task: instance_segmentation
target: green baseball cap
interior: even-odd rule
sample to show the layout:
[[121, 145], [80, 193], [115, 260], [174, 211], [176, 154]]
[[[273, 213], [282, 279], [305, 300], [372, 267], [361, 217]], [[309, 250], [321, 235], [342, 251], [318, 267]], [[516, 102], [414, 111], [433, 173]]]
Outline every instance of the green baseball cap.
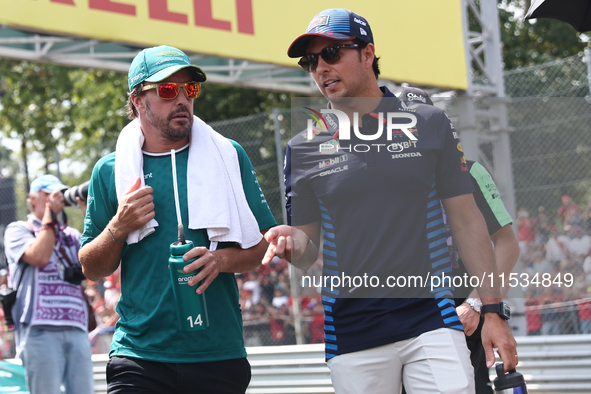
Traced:
[[163, 45], [162, 46], [147, 48], [141, 51], [133, 60], [129, 70], [128, 77], [129, 91], [131, 92], [135, 86], [145, 81], [150, 82], [158, 82], [164, 80], [174, 73], [185, 68], [191, 72], [193, 81], [198, 82], [202, 82], [206, 81], [206, 75], [200, 68], [192, 64], [186, 54], [177, 48]]

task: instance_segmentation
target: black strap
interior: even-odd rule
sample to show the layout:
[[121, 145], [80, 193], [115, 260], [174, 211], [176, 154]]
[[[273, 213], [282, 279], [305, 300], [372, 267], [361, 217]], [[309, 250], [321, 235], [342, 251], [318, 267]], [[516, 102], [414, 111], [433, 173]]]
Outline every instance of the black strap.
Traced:
[[55, 250], [57, 256], [63, 264], [65, 259], [68, 264], [66, 265], [69, 267], [73, 267], [74, 265], [71, 261], [65, 250], [64, 250], [62, 245], [59, 245], [59, 248]]
[[481, 308], [481, 312], [482, 314], [489, 313], [500, 313], [501, 311], [500, 304], [498, 303], [494, 303], [496, 304], [491, 304], [483, 305]]
[[17, 292], [20, 285], [20, 284], [24, 275], [25, 270], [28, 268], [29, 264], [27, 263], [25, 263], [25, 265], [21, 271], [18, 281], [17, 286], [12, 288]]

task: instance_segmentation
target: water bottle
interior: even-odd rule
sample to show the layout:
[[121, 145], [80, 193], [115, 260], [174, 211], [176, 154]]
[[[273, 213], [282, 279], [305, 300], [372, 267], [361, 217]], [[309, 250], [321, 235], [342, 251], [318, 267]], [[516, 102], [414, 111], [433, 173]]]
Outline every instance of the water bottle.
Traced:
[[170, 245], [169, 269], [171, 274], [172, 287], [174, 295], [177, 313], [179, 327], [181, 331], [199, 331], [207, 328], [209, 324], [206, 303], [205, 294], [197, 294], [195, 291], [198, 285], [192, 287], [188, 285], [188, 282], [197, 272], [184, 273], [183, 268], [190, 263], [196, 260], [196, 258], [189, 261], [183, 261], [182, 256], [193, 248], [193, 241], [186, 242], [175, 242]]
[[495, 392], [498, 394], [528, 394], [528, 390], [527, 390], [523, 375], [515, 370], [516, 369], [511, 370], [505, 374], [504, 371], [504, 367], [503, 363], [498, 363], [495, 368], [498, 377], [494, 379]]

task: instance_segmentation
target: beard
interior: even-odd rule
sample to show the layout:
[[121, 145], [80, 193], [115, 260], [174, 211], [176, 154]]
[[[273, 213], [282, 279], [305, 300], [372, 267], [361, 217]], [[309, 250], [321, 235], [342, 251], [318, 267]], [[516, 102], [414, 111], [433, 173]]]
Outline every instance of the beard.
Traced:
[[175, 142], [183, 139], [190, 135], [193, 122], [193, 118], [190, 116], [188, 120], [188, 125], [184, 126], [178, 126], [176, 127], [172, 125], [173, 117], [180, 113], [184, 113], [191, 114], [187, 107], [183, 106], [176, 109], [165, 118], [159, 117], [152, 112], [149, 101], [146, 100], [146, 113], [148, 122], [160, 131], [161, 135], [168, 140]]

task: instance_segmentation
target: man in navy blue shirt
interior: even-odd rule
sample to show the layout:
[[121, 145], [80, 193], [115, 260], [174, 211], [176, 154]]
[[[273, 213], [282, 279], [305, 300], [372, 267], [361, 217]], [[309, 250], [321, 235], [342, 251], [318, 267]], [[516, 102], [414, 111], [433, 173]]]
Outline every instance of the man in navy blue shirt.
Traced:
[[[326, 355], [336, 393], [398, 393], [402, 379], [409, 393], [474, 392], [473, 372], [460, 320], [456, 314], [452, 287], [438, 287], [431, 291], [417, 284], [394, 287], [387, 284], [387, 279], [416, 277], [424, 272], [438, 277], [452, 271], [440, 204], [442, 200], [456, 240], [471, 275], [497, 277], [495, 259], [483, 218], [475, 204], [469, 172], [458, 137], [445, 113], [435, 107], [399, 100], [389, 91], [377, 85], [379, 70], [370, 24], [359, 15], [345, 9], [330, 9], [321, 12], [311, 22], [305, 34], [295, 39], [288, 51], [289, 57], [301, 57], [299, 64], [312, 75], [321, 93], [329, 99], [332, 112], [323, 114], [327, 130], [296, 135], [287, 146], [285, 176], [289, 225], [274, 227], [265, 236], [270, 245], [263, 262], [267, 264], [274, 255], [286, 258], [299, 268], [306, 269], [316, 261], [322, 236], [323, 272], [330, 278], [375, 278], [381, 283], [364, 281], [323, 288]], [[486, 282], [479, 289], [485, 315], [482, 337], [488, 364], [494, 363], [493, 348], [497, 348], [507, 371], [517, 364], [516, 343], [504, 319], [508, 317], [498, 290]], [[360, 115], [352, 130], [344, 126], [344, 115], [353, 120], [356, 113]], [[398, 126], [389, 133], [375, 133], [393, 122]]]

